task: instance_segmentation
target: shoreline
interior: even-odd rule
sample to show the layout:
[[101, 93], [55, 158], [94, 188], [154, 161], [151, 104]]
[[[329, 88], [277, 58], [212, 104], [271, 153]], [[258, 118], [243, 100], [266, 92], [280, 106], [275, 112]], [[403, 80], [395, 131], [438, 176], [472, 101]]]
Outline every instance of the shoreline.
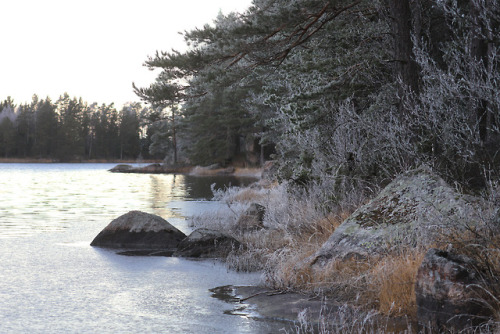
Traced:
[[[396, 317], [384, 316], [380, 314], [361, 311], [354, 307], [330, 299], [314, 297], [294, 292], [283, 292], [260, 286], [233, 286], [229, 285], [210, 289], [213, 297], [233, 305], [233, 310], [228, 311], [228, 314], [244, 316], [269, 321], [276, 321], [290, 324], [295, 328], [310, 329], [312, 330], [327, 326], [327, 323], [331, 323], [339, 329], [355, 329], [348, 316], [365, 319], [362, 323], [357, 324], [359, 330], [394, 332], [403, 332], [409, 328], [417, 328], [416, 324], [406, 317]], [[345, 318], [338, 317], [344, 314]]]
[[53, 163], [66, 163], [70, 164], [85, 163], [107, 163], [126, 164], [135, 163], [146, 164], [159, 163], [158, 160], [150, 160], [138, 161], [133, 159], [115, 160], [99, 159], [81, 160], [77, 160], [61, 161], [54, 159], [40, 158], [42, 159], [30, 158], [0, 158], [0, 164], [5, 163], [48, 163], [46, 164]]
[[[39, 159], [33, 158], [0, 158], [0, 164], [6, 164], [10, 163], [25, 164], [85, 164], [98, 163], [117, 164], [109, 171], [117, 173], [132, 173], [155, 174], [185, 174], [195, 176], [223, 176], [248, 177], [260, 179], [262, 175], [263, 168], [259, 167], [239, 167], [215, 168], [196, 166], [163, 167], [162, 161], [156, 160], [147, 160], [139, 161], [131, 159], [117, 160], [98, 159], [82, 160], [59, 161], [54, 159], [49, 159], [43, 158]], [[131, 166], [130, 164], [141, 164], [137, 167]]]
[[194, 166], [165, 166], [159, 163], [153, 163], [145, 166], [135, 167], [125, 163], [120, 163], [108, 171], [115, 173], [127, 173], [150, 174], [183, 174], [202, 177], [205, 176], [210, 177], [219, 176], [249, 177], [259, 179], [262, 177], [263, 168], [249, 168], [237, 167], [217, 168]]

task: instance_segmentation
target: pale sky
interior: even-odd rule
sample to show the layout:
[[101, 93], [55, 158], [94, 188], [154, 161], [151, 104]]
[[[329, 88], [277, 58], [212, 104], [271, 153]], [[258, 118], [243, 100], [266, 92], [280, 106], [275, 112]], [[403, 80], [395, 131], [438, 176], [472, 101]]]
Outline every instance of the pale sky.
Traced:
[[50, 96], [54, 101], [66, 91], [71, 97], [82, 97], [85, 102], [114, 103], [118, 107], [127, 102], [140, 100], [132, 91], [132, 81], [140, 87], [149, 85], [157, 75], [143, 66], [144, 61], [158, 50], [169, 51], [173, 49], [182, 50], [186, 47], [179, 32], [213, 22], [219, 12], [243, 11], [251, 4], [251, 0], [0, 0], [0, 101], [11, 95], [16, 104], [30, 102], [33, 94], [37, 94], [41, 99]]

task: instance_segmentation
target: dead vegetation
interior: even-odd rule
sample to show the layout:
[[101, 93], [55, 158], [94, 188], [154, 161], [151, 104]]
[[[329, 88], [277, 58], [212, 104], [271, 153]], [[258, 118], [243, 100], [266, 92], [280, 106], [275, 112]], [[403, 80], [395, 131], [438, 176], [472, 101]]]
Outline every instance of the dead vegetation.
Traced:
[[[415, 279], [417, 272], [427, 249], [402, 249], [396, 253], [365, 259], [338, 259], [330, 262], [324, 267], [311, 266], [311, 258], [328, 239], [335, 230], [357, 207], [365, 202], [365, 198], [359, 197], [357, 205], [351, 202], [327, 213], [321, 209], [321, 205], [311, 193], [299, 194], [290, 192], [285, 185], [275, 185], [271, 187], [255, 186], [248, 188], [232, 188], [215, 193], [215, 198], [226, 204], [222, 210], [194, 221], [194, 225], [233, 231], [239, 217], [251, 203], [258, 203], [265, 206], [264, 229], [233, 235], [244, 245], [239, 249], [234, 251], [227, 259], [228, 268], [241, 271], [262, 271], [265, 285], [276, 290], [300, 292], [314, 296], [325, 296], [356, 307], [366, 312], [375, 310], [379, 315], [394, 317], [405, 317], [411, 323], [416, 317]], [[491, 289], [486, 292], [494, 297], [487, 300], [491, 308], [500, 311], [500, 303], [497, 296], [500, 289], [500, 240], [498, 228], [498, 210], [493, 209], [483, 213], [483, 223], [455, 229], [447, 229], [440, 240], [436, 240], [436, 247], [452, 247], [462, 253], [480, 260], [481, 269]], [[497, 327], [489, 323], [488, 328]]]

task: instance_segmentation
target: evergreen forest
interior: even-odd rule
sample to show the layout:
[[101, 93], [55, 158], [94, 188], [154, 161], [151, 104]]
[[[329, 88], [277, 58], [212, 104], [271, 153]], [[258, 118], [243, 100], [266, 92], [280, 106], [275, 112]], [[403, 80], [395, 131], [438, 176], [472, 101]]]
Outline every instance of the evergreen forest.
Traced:
[[34, 97], [32, 103], [16, 106], [10, 98], [0, 104], [0, 157], [47, 158], [60, 161], [98, 159], [135, 159], [139, 156], [164, 159], [169, 164], [209, 165], [214, 163], [251, 166], [262, 165], [265, 160], [274, 160], [277, 178], [300, 184], [320, 184], [341, 194], [354, 189], [373, 189], [406, 170], [425, 164], [453, 183], [457, 183], [469, 189], [480, 189], [500, 174], [500, 110], [498, 51], [499, 43], [500, 6], [497, 0], [374, 0], [255, 0], [244, 13], [219, 14], [212, 23], [183, 33], [187, 51], [158, 51], [145, 61], [145, 66], [159, 73], [155, 81], [146, 87], [134, 87], [135, 92], [149, 107], [131, 103], [118, 112], [113, 105], [88, 104], [65, 94], [56, 101]]
[[124, 159], [135, 160], [139, 157], [150, 158], [148, 151], [149, 146], [147, 133], [143, 133], [145, 128], [141, 118], [148, 113], [148, 108], [143, 107], [140, 103], [130, 103], [126, 105], [119, 111], [112, 104], [108, 105], [89, 104], [77, 98], [71, 98], [68, 94], [64, 94], [54, 103], [50, 98], [40, 99], [34, 94], [31, 103], [17, 105], [10, 97], [0, 103], [0, 158], [41, 159], [63, 162], [72, 161], [105, 160], [113, 160]]
[[152, 147], [193, 164], [234, 163], [249, 147], [258, 152], [257, 164], [269, 159], [274, 159], [278, 177], [299, 184], [321, 184], [342, 194], [354, 189], [372, 189], [406, 170], [425, 164], [453, 183], [458, 183], [469, 189], [478, 189], [499, 175], [500, 151], [499, 39], [500, 6], [497, 0], [290, 0], [255, 0], [244, 13], [219, 14], [212, 23], [183, 33], [188, 51], [160, 51], [146, 59], [145, 66], [160, 71], [156, 79], [149, 87], [134, 87], [137, 94], [155, 110], [165, 110], [165, 115], [157, 115]]

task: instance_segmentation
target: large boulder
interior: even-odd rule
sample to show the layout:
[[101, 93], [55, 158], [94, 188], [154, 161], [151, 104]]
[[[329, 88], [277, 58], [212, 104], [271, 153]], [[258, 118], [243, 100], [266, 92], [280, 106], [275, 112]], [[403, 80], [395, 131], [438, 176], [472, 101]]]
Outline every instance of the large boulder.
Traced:
[[357, 210], [336, 229], [329, 239], [314, 256], [312, 263], [323, 265], [333, 258], [364, 258], [376, 255], [386, 254], [403, 246], [408, 247], [428, 245], [435, 241], [435, 236], [447, 226], [459, 227], [468, 223], [473, 207], [477, 205], [477, 199], [468, 197], [457, 192], [442, 179], [427, 168], [423, 167], [404, 174], [397, 178], [385, 188], [372, 200]]
[[488, 297], [479, 286], [484, 283], [476, 269], [477, 267], [470, 258], [431, 248], [426, 254], [417, 274], [415, 287], [417, 306], [417, 316], [419, 324], [427, 332], [443, 332], [447, 330], [460, 330], [486, 322], [492, 316], [491, 309], [487, 308]]
[[187, 237], [179, 243], [177, 251], [172, 255], [179, 257], [208, 258], [225, 258], [234, 249], [239, 247], [240, 243], [232, 237], [222, 232], [203, 228], [201, 228], [194, 231]]
[[259, 230], [265, 228], [263, 223], [265, 212], [265, 207], [261, 205], [256, 203], [252, 203], [247, 209], [238, 219], [235, 225], [235, 230], [239, 232], [245, 232]]
[[177, 247], [178, 243], [186, 237], [184, 233], [177, 229], [164, 219], [158, 216], [139, 211], [131, 211], [115, 219], [98, 234], [90, 245], [107, 248], [130, 249], [155, 250], [169, 250]]

